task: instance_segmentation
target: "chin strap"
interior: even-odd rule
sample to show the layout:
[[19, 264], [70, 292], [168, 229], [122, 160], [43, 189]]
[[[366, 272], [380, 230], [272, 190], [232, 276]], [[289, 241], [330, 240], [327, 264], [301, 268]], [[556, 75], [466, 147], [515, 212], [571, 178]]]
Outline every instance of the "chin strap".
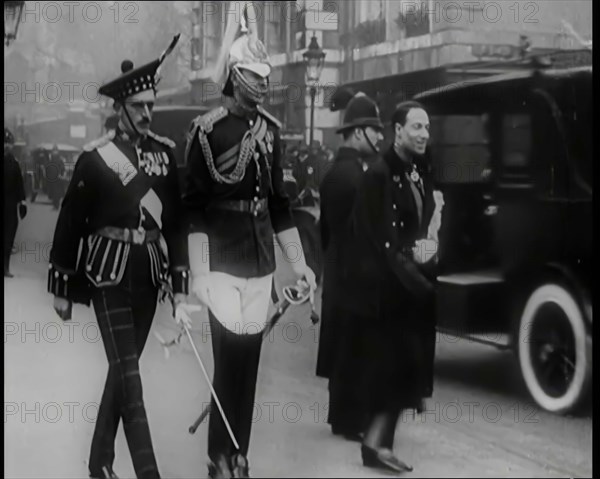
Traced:
[[142, 136], [140, 132], [137, 129], [129, 114], [124, 101], [120, 103], [122, 104], [121, 105], [124, 110], [130, 124], [130, 125], [133, 129], [139, 138], [140, 137]]
[[364, 128], [363, 126], [362, 130], [367, 141], [367, 142], [375, 154], [379, 153], [379, 149], [372, 143], [368, 135], [367, 134], [365, 126]]

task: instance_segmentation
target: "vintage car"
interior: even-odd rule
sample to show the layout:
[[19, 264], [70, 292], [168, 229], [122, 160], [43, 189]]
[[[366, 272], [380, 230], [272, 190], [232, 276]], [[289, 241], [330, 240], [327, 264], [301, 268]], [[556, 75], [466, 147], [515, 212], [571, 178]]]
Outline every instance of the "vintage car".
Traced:
[[431, 123], [431, 155], [437, 183], [445, 201], [440, 232], [437, 313], [438, 330], [513, 350], [517, 355], [523, 379], [532, 397], [541, 408], [558, 413], [570, 412], [591, 400], [592, 368], [592, 101], [592, 66], [557, 69], [539, 66], [463, 82], [424, 92], [413, 97], [427, 107]]

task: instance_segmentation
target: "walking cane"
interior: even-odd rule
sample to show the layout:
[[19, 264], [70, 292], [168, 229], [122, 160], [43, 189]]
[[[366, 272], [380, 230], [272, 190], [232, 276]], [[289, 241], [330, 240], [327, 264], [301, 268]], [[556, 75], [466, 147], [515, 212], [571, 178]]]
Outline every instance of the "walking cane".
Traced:
[[[210, 379], [200, 356], [196, 348], [190, 332], [186, 325], [186, 321], [191, 322], [188, 314], [184, 307], [179, 307], [176, 312], [177, 315], [184, 316], [184, 320], [181, 321], [184, 330], [187, 335], [194, 352], [202, 370], [204, 376], [210, 388], [211, 394], [217, 406], [232, 441], [236, 449], [239, 450], [239, 446], [224, 412], [215, 390]], [[187, 308], [191, 310], [201, 310], [200, 306], [187, 305]]]
[[[303, 285], [302, 289], [296, 286], [288, 286], [283, 288], [284, 299], [278, 307], [273, 315], [269, 320], [262, 334], [263, 341], [269, 334], [283, 315], [290, 305], [298, 305], [304, 303], [309, 297], [310, 293], [307, 289], [308, 285]], [[198, 427], [211, 411], [210, 403], [208, 404], [193, 424], [188, 429], [189, 434], [195, 434]], [[314, 325], [320, 320], [318, 315], [312, 308], [311, 313], [311, 320]]]

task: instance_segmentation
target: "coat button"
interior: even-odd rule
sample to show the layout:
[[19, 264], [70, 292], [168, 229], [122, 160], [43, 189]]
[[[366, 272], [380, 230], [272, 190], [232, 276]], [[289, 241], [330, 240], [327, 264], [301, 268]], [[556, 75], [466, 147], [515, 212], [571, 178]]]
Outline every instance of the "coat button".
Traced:
[[66, 282], [68, 280], [68, 276], [66, 275], [67, 274], [63, 275], [63, 280]]
[[55, 273], [55, 277], [58, 278], [60, 274], [57, 270]]
[[396, 221], [392, 222], [392, 226], [395, 227], [396, 226], [396, 222], [394, 222]]
[[401, 221], [400, 224], [401, 227], [405, 226], [404, 225], [403, 221]]
[[97, 275], [96, 277], [96, 281], [98, 282], [102, 279], [101, 275]]
[[397, 208], [396, 204], [393, 204], [393, 209], [396, 210]]
[[390, 247], [390, 243], [388, 242], [385, 243], [385, 248], [389, 248]]
[[256, 196], [255, 195], [254, 200], [255, 202], [259, 200], [260, 199]]
[[116, 275], [115, 273], [111, 273], [110, 278], [111, 280], [115, 280], [116, 279]]

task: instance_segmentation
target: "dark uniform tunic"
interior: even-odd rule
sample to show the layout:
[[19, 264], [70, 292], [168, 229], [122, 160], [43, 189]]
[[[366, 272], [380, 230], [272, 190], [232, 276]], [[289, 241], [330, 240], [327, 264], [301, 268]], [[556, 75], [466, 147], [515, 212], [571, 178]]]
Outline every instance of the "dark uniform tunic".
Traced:
[[391, 150], [366, 171], [356, 201], [356, 208], [353, 214], [353, 234], [343, 253], [343, 286], [348, 295], [342, 305], [350, 315], [350, 340], [344, 341], [341, 354], [347, 358], [358, 358], [355, 388], [365, 393], [369, 410], [373, 413], [401, 408], [419, 408], [422, 398], [431, 396], [433, 383], [433, 360], [435, 343], [434, 301], [433, 286], [426, 266], [417, 265], [412, 258], [412, 248], [415, 240], [427, 238], [427, 231], [434, 209], [432, 176], [426, 167], [419, 170], [421, 180], [415, 182], [410, 179], [411, 168]]
[[[281, 164], [279, 125], [276, 120], [264, 111], [253, 119], [247, 119], [230, 112], [224, 108], [219, 108], [198, 119], [197, 125], [206, 131], [206, 137], [216, 168], [224, 174], [232, 172], [236, 166], [242, 139], [249, 130], [254, 130], [260, 137], [265, 149], [264, 153], [257, 147], [257, 157], [249, 161], [242, 179], [232, 184], [220, 184], [213, 179], [197, 134], [193, 137], [188, 155], [188, 172], [184, 194], [184, 202], [189, 213], [191, 232], [202, 232], [208, 234], [210, 247], [210, 271], [218, 271], [245, 278], [258, 277], [273, 273], [275, 269], [273, 234], [294, 227], [287, 195], [285, 189]], [[225, 201], [245, 201], [248, 211], [237, 211]]]
[[[186, 155], [188, 164], [184, 200], [189, 216], [190, 232], [206, 233], [209, 239], [210, 271], [225, 273], [240, 278], [255, 278], [267, 276], [275, 271], [274, 234], [294, 227], [293, 220], [283, 178], [278, 121], [262, 109], [251, 118], [221, 107], [210, 112], [194, 121]], [[244, 456], [248, 451], [252, 420], [257, 373], [261, 347], [261, 334], [239, 335], [225, 328], [211, 311], [209, 315], [215, 367], [213, 385]], [[215, 464], [222, 455], [229, 457], [236, 452], [213, 399], [209, 425], [208, 454]], [[255, 153], [248, 156], [244, 171], [243, 166], [246, 148], [254, 142]], [[228, 182], [221, 182], [218, 175], [229, 178]]]
[[9, 269], [10, 256], [18, 225], [18, 216], [17, 207], [20, 202], [25, 200], [25, 194], [22, 174], [19, 164], [12, 153], [4, 153], [4, 270], [6, 273]]
[[[129, 165], [120, 163], [115, 155], [102, 157], [99, 150], [112, 146], [108, 135], [89, 146], [79, 158], [61, 208], [54, 235], [48, 286], [51, 294], [84, 304], [93, 303], [109, 363], [109, 369], [96, 424], [90, 456], [90, 472], [95, 473], [114, 462], [114, 442], [120, 418], [123, 418], [124, 428], [137, 477], [159, 477], [143, 401], [139, 361], [155, 312], [159, 290], [187, 294], [188, 280], [187, 237], [185, 233], [176, 165], [171, 150], [173, 144], [170, 140], [150, 134], [137, 147], [123, 134], [118, 133], [112, 144], [130, 161]], [[144, 207], [141, 200], [147, 194], [154, 199]], [[161, 232], [168, 251], [161, 247]], [[162, 219], [162, 232], [158, 227]]]

